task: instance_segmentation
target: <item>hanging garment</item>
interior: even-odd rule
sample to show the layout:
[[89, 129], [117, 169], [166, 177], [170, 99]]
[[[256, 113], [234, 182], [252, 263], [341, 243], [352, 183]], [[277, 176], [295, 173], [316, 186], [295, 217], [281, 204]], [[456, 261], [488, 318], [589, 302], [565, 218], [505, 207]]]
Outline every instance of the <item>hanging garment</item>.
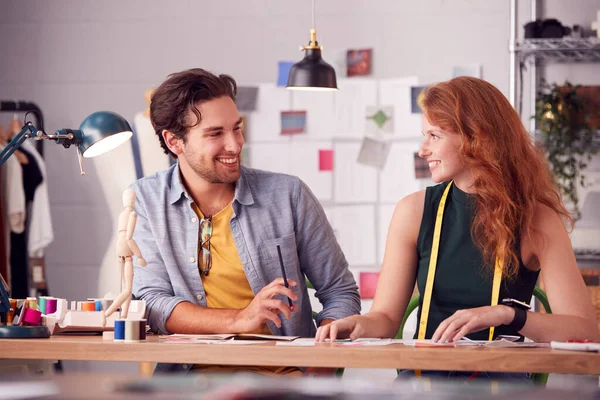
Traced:
[[40, 170], [42, 177], [42, 181], [35, 191], [33, 201], [28, 219], [28, 238], [27, 247], [29, 257], [41, 258], [44, 254], [45, 249], [54, 240], [53, 229], [48, 192], [48, 186], [45, 162], [31, 141], [26, 141], [21, 145], [21, 149], [27, 151], [35, 160]]
[[[6, 241], [6, 236], [4, 218], [4, 206], [2, 201], [0, 201], [0, 275], [6, 280], [8, 276], [8, 261], [6, 249], [7, 242]], [[2, 167], [0, 165], [0, 199], [4, 198], [3, 193], [4, 195], [3, 186]]]
[[[20, 233], [11, 232], [10, 239], [10, 258], [11, 280], [12, 296], [15, 298], [24, 298], [29, 296], [28, 273], [29, 270], [27, 248], [27, 229]], [[34, 157], [28, 151], [21, 149], [22, 153], [27, 157], [27, 163], [21, 164], [22, 172], [22, 184], [24, 191], [26, 203], [26, 210], [30, 209], [37, 187], [43, 182], [43, 177], [40, 169]], [[25, 226], [28, 226], [26, 220]]]

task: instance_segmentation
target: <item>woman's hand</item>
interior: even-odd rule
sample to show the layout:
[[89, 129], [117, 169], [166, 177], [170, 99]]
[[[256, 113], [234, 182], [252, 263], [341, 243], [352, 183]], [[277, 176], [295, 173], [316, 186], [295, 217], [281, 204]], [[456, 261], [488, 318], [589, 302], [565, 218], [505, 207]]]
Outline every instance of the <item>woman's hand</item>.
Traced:
[[344, 318], [319, 327], [316, 334], [315, 339], [316, 342], [324, 342], [328, 337], [333, 343], [338, 338], [350, 338], [352, 341], [362, 336], [364, 329], [362, 325], [362, 321], [360, 316], [357, 315]]
[[513, 320], [515, 311], [511, 308], [503, 305], [487, 306], [469, 309], [458, 310], [451, 316], [443, 321], [437, 328], [432, 337], [432, 342], [454, 342], [459, 340], [469, 333], [480, 331], [491, 327], [508, 324]]

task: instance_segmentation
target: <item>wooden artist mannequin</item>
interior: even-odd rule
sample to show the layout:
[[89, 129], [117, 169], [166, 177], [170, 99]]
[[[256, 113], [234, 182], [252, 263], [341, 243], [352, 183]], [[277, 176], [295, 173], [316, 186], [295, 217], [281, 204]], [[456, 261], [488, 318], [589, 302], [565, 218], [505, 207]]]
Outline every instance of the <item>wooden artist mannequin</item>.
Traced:
[[141, 266], [145, 267], [146, 263], [136, 243], [132, 238], [137, 219], [137, 215], [134, 210], [134, 206], [136, 197], [135, 192], [131, 189], [126, 189], [123, 194], [123, 200], [124, 210], [119, 214], [118, 224], [117, 257], [119, 263], [122, 279], [122, 291], [107, 310], [102, 315], [102, 323], [104, 327], [107, 319], [119, 306], [123, 305], [121, 309], [121, 318], [127, 318], [129, 305], [131, 300], [133, 276], [133, 255], [137, 256]]

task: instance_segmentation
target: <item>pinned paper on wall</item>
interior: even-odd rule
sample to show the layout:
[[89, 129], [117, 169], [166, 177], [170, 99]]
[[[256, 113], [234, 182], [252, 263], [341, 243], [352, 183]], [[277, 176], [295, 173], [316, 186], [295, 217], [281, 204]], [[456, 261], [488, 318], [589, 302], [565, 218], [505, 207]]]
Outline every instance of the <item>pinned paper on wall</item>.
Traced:
[[411, 87], [418, 86], [418, 81], [417, 77], [407, 77], [403, 78], [389, 79], [378, 81], [378, 104], [389, 106], [393, 107], [393, 128], [395, 137], [404, 139], [413, 138], [421, 139], [421, 114], [412, 114], [411, 93]]
[[319, 169], [321, 162], [321, 149], [333, 148], [333, 143], [330, 141], [317, 142], [307, 141], [295, 141], [289, 145], [290, 149], [289, 157], [291, 162], [291, 169], [290, 173], [300, 178], [310, 189], [319, 201], [328, 201], [332, 200], [333, 194], [333, 172], [324, 173]]
[[361, 164], [373, 166], [380, 169], [384, 169], [391, 147], [391, 142], [379, 140], [367, 137], [364, 137], [358, 157], [357, 162]]
[[414, 154], [419, 148], [419, 142], [411, 142], [393, 143], [392, 147], [390, 151], [389, 160], [380, 175], [379, 196], [380, 201], [382, 202], [395, 204], [404, 197], [422, 188], [421, 183], [428, 184], [430, 180], [426, 179], [416, 179], [414, 175]]
[[278, 71], [277, 86], [284, 87], [286, 86], [291, 68], [293, 66], [294, 62], [290, 61], [279, 61], [278, 64]]
[[306, 126], [306, 111], [281, 111], [281, 135], [304, 133]]
[[349, 264], [355, 266], [375, 266], [376, 260], [376, 250], [375, 239], [376, 235], [375, 220], [375, 205], [347, 206], [340, 206], [335, 207], [333, 211], [333, 226], [338, 232], [338, 241]]
[[282, 142], [290, 139], [282, 137], [280, 133], [281, 129], [280, 112], [291, 109], [291, 91], [278, 87], [273, 83], [268, 84], [260, 84], [257, 99], [256, 110], [250, 113], [246, 126], [247, 134], [252, 143], [263, 142]]
[[243, 111], [254, 111], [256, 108], [259, 87], [255, 87], [239, 86], [237, 89], [236, 99], [236, 103], [238, 110]]
[[319, 150], [319, 171], [333, 171], [333, 150], [329, 149], [330, 150]]
[[365, 132], [365, 111], [367, 106], [378, 104], [377, 97], [377, 81], [369, 78], [355, 78], [353, 79], [342, 79], [338, 80], [339, 91], [334, 92], [334, 110], [332, 130], [334, 137], [351, 138], [361, 138]]
[[455, 78], [461, 76], [468, 76], [478, 78], [482, 78], [481, 69], [481, 64], [471, 64], [473, 65], [452, 66], [452, 77]]
[[371, 106], [366, 107], [366, 133], [375, 133], [379, 132], [386, 133], [394, 133], [393, 120], [393, 106], [383, 106], [379, 107]]
[[250, 166], [251, 165], [250, 160], [249, 151], [248, 147], [243, 147], [241, 153], [240, 161], [242, 165], [246, 166]]
[[361, 299], [373, 299], [375, 295], [376, 290], [379, 277], [379, 272], [364, 272], [360, 272], [359, 279], [359, 293]]
[[350, 143], [336, 142], [333, 146], [335, 154], [334, 161], [334, 201], [337, 203], [368, 203], [377, 201], [377, 171], [373, 167], [360, 164], [356, 162], [360, 149], [360, 143]]
[[297, 110], [304, 110], [310, 117], [306, 122], [306, 126], [305, 131], [310, 139], [329, 139], [333, 136], [332, 129], [334, 122], [334, 100], [335, 92], [331, 91], [290, 91], [292, 100], [293, 108]]
[[358, 49], [354, 50], [347, 50], [347, 77], [358, 76], [366, 76], [371, 75], [372, 67], [372, 49]]
[[418, 152], [414, 152], [414, 170], [416, 179], [426, 179], [431, 178], [431, 172], [427, 160], [419, 156]]
[[411, 112], [414, 114], [421, 114], [422, 112], [421, 103], [422, 105], [423, 90], [426, 86], [415, 86], [411, 87]]

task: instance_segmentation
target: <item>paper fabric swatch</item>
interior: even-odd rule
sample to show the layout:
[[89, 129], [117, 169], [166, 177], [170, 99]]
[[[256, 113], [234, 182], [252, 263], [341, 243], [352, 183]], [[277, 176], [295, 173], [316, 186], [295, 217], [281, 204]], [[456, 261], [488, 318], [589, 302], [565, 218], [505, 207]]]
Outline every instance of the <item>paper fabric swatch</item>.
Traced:
[[294, 64], [294, 62], [292, 61], [279, 61], [278, 64], [278, 69], [277, 86], [284, 87], [287, 85], [289, 75], [291, 68]]
[[379, 277], [379, 272], [361, 271], [359, 277], [359, 293], [361, 299], [373, 299], [375, 294], [378, 281]]
[[427, 160], [419, 156], [417, 151], [414, 154], [414, 170], [416, 179], [427, 179], [432, 177]]
[[236, 99], [236, 103], [238, 110], [243, 111], [254, 111], [256, 108], [258, 93], [259, 88], [254, 86], [238, 86], [237, 91]]
[[371, 75], [372, 69], [372, 59], [373, 49], [359, 49], [355, 50], [347, 50], [347, 77], [358, 76], [366, 76]]
[[319, 171], [333, 171], [333, 150], [319, 150]]
[[379, 140], [373, 138], [365, 137], [363, 140], [357, 161], [358, 163], [375, 167], [381, 169], [385, 167], [391, 147], [391, 142], [387, 141]]
[[382, 106], [378, 107], [374, 106], [368, 106], [366, 110], [366, 124], [365, 128], [367, 133], [394, 133], [393, 120], [393, 112], [394, 110], [392, 106]]
[[306, 111], [281, 111], [281, 135], [304, 133], [306, 126]]
[[411, 112], [414, 114], [422, 114], [422, 110], [421, 106], [422, 100], [422, 92], [425, 87], [426, 86], [414, 86], [412, 87], [411, 88]]

